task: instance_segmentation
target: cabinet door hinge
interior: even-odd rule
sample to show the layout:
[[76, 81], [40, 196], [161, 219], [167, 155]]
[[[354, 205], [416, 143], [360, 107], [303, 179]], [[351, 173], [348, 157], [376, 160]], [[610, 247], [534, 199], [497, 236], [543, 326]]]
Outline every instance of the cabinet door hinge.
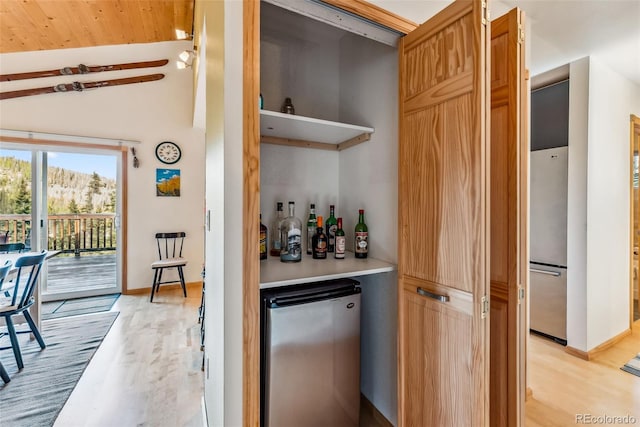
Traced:
[[518, 302], [519, 304], [523, 302], [525, 297], [525, 289], [520, 284], [518, 287]]
[[481, 298], [481, 318], [484, 319], [486, 318], [489, 312], [489, 300], [486, 295]]
[[488, 8], [488, 4], [485, 0], [481, 3], [482, 7], [482, 24], [486, 26], [489, 23], [490, 19], [490, 11]]
[[525, 35], [524, 29], [522, 25], [520, 23], [518, 26], [518, 42], [519, 44], [523, 44], [524, 43]]

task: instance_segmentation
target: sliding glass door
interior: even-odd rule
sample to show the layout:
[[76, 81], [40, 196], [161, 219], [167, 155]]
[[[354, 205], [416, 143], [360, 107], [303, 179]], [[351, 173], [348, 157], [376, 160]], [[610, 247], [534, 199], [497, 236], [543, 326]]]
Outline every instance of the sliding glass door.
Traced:
[[46, 263], [46, 270], [42, 276], [41, 291], [42, 301], [48, 301], [121, 292], [121, 240], [120, 225], [121, 152], [86, 148], [44, 147], [3, 143], [0, 153], [0, 160], [4, 166], [3, 170], [14, 170], [11, 174], [0, 176], [0, 236], [8, 231], [7, 240], [14, 242], [24, 242], [27, 251], [46, 249], [57, 254]]

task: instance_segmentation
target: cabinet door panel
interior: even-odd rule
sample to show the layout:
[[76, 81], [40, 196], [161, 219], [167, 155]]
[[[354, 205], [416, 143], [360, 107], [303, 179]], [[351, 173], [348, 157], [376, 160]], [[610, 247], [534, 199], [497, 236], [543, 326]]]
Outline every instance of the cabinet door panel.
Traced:
[[399, 211], [399, 425], [404, 426], [437, 426], [488, 425], [489, 416], [488, 397], [488, 323], [483, 314], [483, 298], [487, 296], [489, 267], [488, 172], [489, 168], [488, 117], [489, 104], [487, 59], [489, 43], [482, 2], [458, 0], [401, 40], [399, 48], [400, 71]]
[[525, 392], [524, 341], [526, 337], [526, 305], [519, 300], [519, 286], [526, 287], [527, 249], [526, 244], [528, 139], [526, 137], [523, 105], [526, 99], [526, 86], [524, 80], [524, 59], [522, 38], [520, 32], [524, 19], [520, 10], [515, 9], [491, 22], [491, 266], [490, 276], [491, 286], [491, 337], [490, 420], [492, 426], [517, 426], [523, 423], [523, 406]]
[[[476, 391], [473, 387], [473, 361], [466, 347], [472, 333], [472, 316], [451, 308], [419, 295], [410, 289], [404, 289], [402, 297], [405, 310], [405, 326], [408, 331], [406, 369], [413, 372], [420, 372], [420, 375], [413, 375], [406, 378], [405, 391], [409, 398], [424, 402], [439, 400], [448, 404], [442, 405], [425, 404], [414, 407], [402, 418], [405, 426], [474, 426], [472, 415], [466, 408], [466, 402], [473, 400], [473, 395]], [[451, 334], [461, 338], [452, 340], [447, 337]]]

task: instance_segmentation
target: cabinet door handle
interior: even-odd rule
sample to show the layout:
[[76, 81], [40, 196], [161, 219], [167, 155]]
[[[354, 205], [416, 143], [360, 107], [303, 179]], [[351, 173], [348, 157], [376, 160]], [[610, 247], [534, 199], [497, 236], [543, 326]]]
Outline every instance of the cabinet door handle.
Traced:
[[560, 276], [562, 274], [559, 272], [551, 271], [538, 269], [532, 268], [530, 268], [530, 272], [549, 275], [556, 277]]
[[448, 302], [449, 300], [449, 296], [445, 295], [436, 294], [428, 291], [420, 287], [417, 288], [417, 293], [422, 296], [423, 296], [437, 300], [441, 302]]

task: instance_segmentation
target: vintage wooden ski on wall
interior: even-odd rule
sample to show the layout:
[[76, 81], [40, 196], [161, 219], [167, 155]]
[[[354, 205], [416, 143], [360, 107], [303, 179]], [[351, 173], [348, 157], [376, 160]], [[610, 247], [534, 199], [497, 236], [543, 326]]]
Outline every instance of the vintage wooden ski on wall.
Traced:
[[170, 60], [167, 59], [151, 61], [126, 63], [120, 64], [89, 66], [80, 63], [77, 67], [65, 67], [61, 69], [53, 70], [29, 72], [24, 73], [4, 74], [0, 75], [0, 82], [20, 80], [36, 78], [62, 76], [94, 73], [110, 71], [157, 67], [166, 65]]
[[20, 90], [0, 93], [0, 100], [22, 97], [53, 93], [77, 91], [79, 92], [90, 89], [115, 86], [154, 81], [163, 79], [165, 74], [152, 74], [148, 75], [116, 79], [92, 82], [75, 82], [67, 84], [60, 84], [53, 86]]

